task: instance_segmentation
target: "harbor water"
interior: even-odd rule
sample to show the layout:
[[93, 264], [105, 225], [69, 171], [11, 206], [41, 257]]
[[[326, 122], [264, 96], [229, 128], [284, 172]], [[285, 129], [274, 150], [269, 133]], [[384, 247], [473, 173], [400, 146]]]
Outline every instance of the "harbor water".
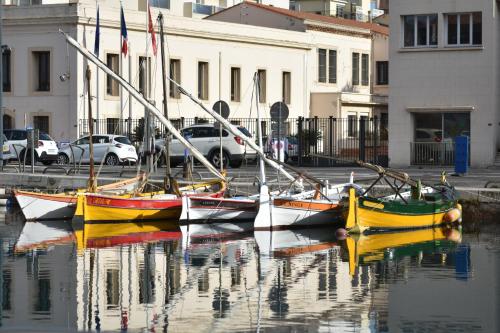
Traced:
[[68, 222], [23, 222], [22, 213], [15, 211], [0, 211], [1, 321], [0, 331], [71, 332], [330, 332], [500, 332], [500, 225], [482, 225], [479, 231], [471, 233], [453, 229], [430, 229], [336, 239], [335, 228], [232, 234], [221, 234], [206, 225], [179, 229], [174, 222], [130, 224], [125, 228], [94, 224], [75, 234]]

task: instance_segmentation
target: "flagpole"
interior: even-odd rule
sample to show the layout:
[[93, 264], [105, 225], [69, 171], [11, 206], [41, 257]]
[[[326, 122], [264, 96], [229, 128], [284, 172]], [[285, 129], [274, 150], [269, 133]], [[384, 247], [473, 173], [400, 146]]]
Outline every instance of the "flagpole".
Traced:
[[[100, 104], [99, 106], [100, 98], [100, 81], [99, 77], [100, 77], [99, 69], [96, 64], [96, 118], [98, 126], [97, 125], [96, 132], [98, 134], [100, 134], [99, 127], [100, 129], [99, 123], [100, 125]], [[98, 1], [96, 0], [96, 9], [97, 13], [96, 22], [96, 30], [99, 29], [98, 26], [100, 23], [98, 22], [100, 14], [99, 13]], [[94, 51], [97, 51], [96, 56], [98, 58], [100, 58], [100, 49], [99, 47]], [[97, 37], [97, 30], [96, 32], [96, 39]], [[98, 43], [100, 42], [99, 40]]]
[[[119, 72], [121, 77], [123, 77], [122, 73], [123, 71], [122, 48], [122, 42], [123, 44], [122, 37], [122, 28], [123, 30], [122, 21], [123, 2], [120, 0], [120, 28], [119, 49]], [[120, 97], [120, 120], [123, 119], [123, 111], [124, 107], [123, 94], [123, 87], [120, 85], [119, 93]]]

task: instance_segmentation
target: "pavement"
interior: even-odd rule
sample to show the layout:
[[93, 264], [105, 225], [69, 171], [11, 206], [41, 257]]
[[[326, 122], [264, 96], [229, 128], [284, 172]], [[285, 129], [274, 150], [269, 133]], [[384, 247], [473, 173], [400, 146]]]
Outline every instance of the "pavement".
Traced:
[[[465, 175], [455, 176], [453, 168], [448, 167], [410, 167], [396, 170], [404, 172], [414, 179], [420, 179], [425, 183], [434, 183], [439, 181], [442, 172], [446, 171], [448, 181], [457, 187], [480, 188], [500, 188], [500, 168], [492, 168], [472, 169]], [[350, 175], [353, 171], [355, 181], [363, 182], [373, 179], [378, 175], [374, 172], [362, 167], [296, 167], [310, 175], [323, 180], [327, 180], [331, 183], [347, 182]], [[250, 164], [235, 169], [229, 168], [226, 173], [236, 183], [253, 183], [259, 175], [258, 165]], [[123, 166], [110, 167], [104, 166], [100, 174], [101, 178], [108, 178], [112, 179], [133, 174], [137, 171], [135, 166]], [[64, 169], [56, 166], [48, 168], [40, 165], [35, 167], [35, 177], [64, 177], [68, 168]], [[4, 166], [4, 172], [0, 172], [0, 186], [10, 185], [6, 181], [6, 177], [16, 175], [31, 176], [31, 169], [27, 168], [25, 173], [18, 173], [14, 165]], [[286, 178], [278, 176], [277, 171], [267, 166], [266, 173], [269, 182], [275, 182], [279, 179], [281, 183], [289, 183]], [[194, 177], [204, 179], [213, 177], [204, 167], [195, 165], [194, 172]], [[82, 166], [80, 173], [76, 175], [70, 173], [68, 177], [86, 178], [88, 174], [88, 166]], [[160, 180], [165, 173], [165, 168], [159, 168], [150, 178]], [[172, 175], [182, 176], [182, 168], [172, 168]]]

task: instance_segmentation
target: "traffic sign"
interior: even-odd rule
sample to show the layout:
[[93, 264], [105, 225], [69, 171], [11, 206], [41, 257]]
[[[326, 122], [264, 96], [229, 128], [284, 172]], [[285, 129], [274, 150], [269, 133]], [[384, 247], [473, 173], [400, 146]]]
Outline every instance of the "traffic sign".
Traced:
[[270, 115], [272, 120], [277, 121], [283, 122], [284, 121], [288, 118], [289, 114], [289, 110], [286, 104], [282, 102], [276, 102], [271, 106]]
[[230, 111], [229, 106], [225, 101], [221, 100], [215, 102], [212, 108], [215, 112], [222, 116], [224, 119], [228, 119], [230, 114]]

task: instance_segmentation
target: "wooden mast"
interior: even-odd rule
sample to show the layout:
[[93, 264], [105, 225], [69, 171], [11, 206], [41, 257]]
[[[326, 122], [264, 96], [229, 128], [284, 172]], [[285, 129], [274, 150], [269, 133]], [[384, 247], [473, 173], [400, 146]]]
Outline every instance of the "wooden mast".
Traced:
[[89, 137], [89, 148], [90, 160], [89, 173], [88, 188], [88, 192], [94, 193], [97, 187], [96, 182], [94, 170], [94, 162], [93, 139], [93, 125], [91, 95], [90, 85], [91, 81], [91, 72], [90, 67], [91, 66], [87, 65], [86, 74], [87, 85], [88, 105], [88, 115]]
[[[163, 16], [161, 11], [158, 16], [159, 23], [160, 27], [161, 61], [162, 67], [162, 79], [163, 101], [163, 108], [165, 119], [169, 120], [167, 104], [167, 98], [166, 71], [164, 43]], [[165, 150], [166, 172], [166, 176], [164, 180], [164, 186], [166, 191], [170, 191], [171, 187], [170, 178], [171, 178], [170, 159], [170, 148], [169, 144], [170, 134], [167, 129], [165, 140]]]

